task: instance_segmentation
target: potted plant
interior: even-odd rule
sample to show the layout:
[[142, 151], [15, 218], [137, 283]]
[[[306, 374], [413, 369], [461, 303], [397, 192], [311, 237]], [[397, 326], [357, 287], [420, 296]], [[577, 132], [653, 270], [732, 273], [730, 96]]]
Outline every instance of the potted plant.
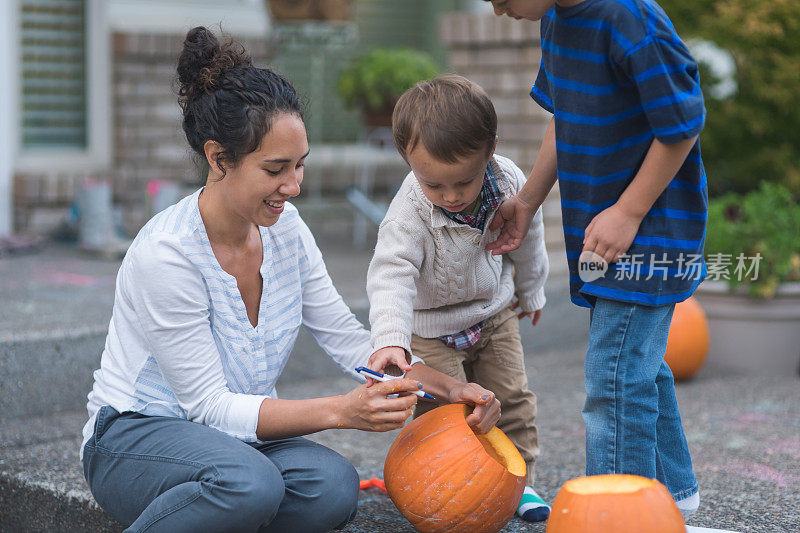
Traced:
[[[704, 166], [707, 173], [710, 200], [706, 252], [709, 266], [721, 259], [729, 259], [727, 278], [718, 279], [718, 270], [699, 286], [696, 296], [708, 315], [711, 343], [707, 366], [723, 366], [755, 373], [797, 373], [800, 356], [800, 287], [798, 278], [800, 215], [800, 136], [796, 135], [800, 116], [800, 84], [796, 83], [800, 65], [800, 40], [792, 38], [800, 21], [800, 2], [753, 2], [749, 0], [659, 0], [680, 34], [685, 37], [699, 66], [708, 118], [701, 136]], [[757, 279], [747, 276], [739, 281], [739, 256], [746, 257], [761, 256]], [[758, 20], [759, 24], [743, 24], [742, 20]]]
[[364, 121], [369, 126], [390, 126], [392, 111], [397, 100], [405, 91], [414, 86], [417, 82], [435, 77], [438, 73], [438, 68], [431, 56], [424, 52], [407, 48], [395, 49], [376, 48], [366, 54], [355, 59], [349, 67], [340, 76], [337, 90], [347, 106], [360, 108], [364, 115]]
[[267, 0], [267, 4], [270, 12], [275, 20], [282, 21], [311, 20], [336, 20], [341, 21], [349, 19], [352, 0]]
[[710, 277], [699, 286], [696, 295], [708, 317], [711, 345], [708, 357], [709, 365], [760, 374], [776, 374], [797, 373], [800, 368], [800, 204], [787, 188], [774, 183], [762, 182], [759, 188], [744, 194], [729, 193], [710, 201], [706, 247], [706, 256]]

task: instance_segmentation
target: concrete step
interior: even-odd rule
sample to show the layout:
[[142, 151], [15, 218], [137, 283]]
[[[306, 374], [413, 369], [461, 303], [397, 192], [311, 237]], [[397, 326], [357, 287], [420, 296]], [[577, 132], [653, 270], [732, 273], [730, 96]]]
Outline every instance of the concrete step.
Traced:
[[[796, 429], [800, 424], [800, 404], [796, 377], [765, 378], [743, 375], [718, 375], [703, 371], [692, 381], [679, 384], [677, 390], [683, 421], [703, 494], [700, 511], [690, 519], [688, 531], [768, 531], [796, 531], [798, 502], [797, 441]], [[84, 482], [78, 457], [81, 429], [87, 416], [81, 411], [0, 420], [0, 531], [115, 532], [123, 528], [98, 508]], [[580, 412], [583, 401], [583, 344], [572, 348], [527, 355], [526, 368], [532, 388], [538, 397], [539, 411], [537, 418], [542, 453], [537, 463], [537, 488], [546, 500], [551, 502], [564, 481], [583, 475], [584, 435]], [[319, 432], [310, 438], [341, 453], [353, 463], [362, 479], [381, 477], [386, 451], [398, 432], [369, 433], [346, 430]], [[384, 494], [372, 489], [361, 492], [358, 517], [344, 530], [350, 532], [393, 533], [413, 531]], [[285, 383], [281, 388], [282, 398], [293, 399], [341, 394], [351, 390], [356, 383], [340, 374], [299, 382]], [[503, 533], [544, 532], [545, 524], [532, 525], [514, 519], [503, 529]], [[557, 337], [564, 332], [543, 329], [543, 335]]]
[[[117, 532], [124, 529], [96, 504], [83, 477], [79, 460], [80, 433], [86, 418], [83, 410], [48, 415], [0, 420], [0, 531], [31, 531], [76, 532], [80, 531]], [[383, 465], [388, 448], [399, 432], [373, 433], [350, 430], [329, 430], [308, 437], [343, 454], [356, 468], [361, 478], [383, 477]], [[360, 492], [359, 517], [345, 529], [349, 532], [392, 533], [414, 531], [384, 494], [371, 490]], [[319, 379], [307, 379], [303, 381], [282, 381], [280, 392], [282, 399], [297, 399], [345, 394], [358, 384], [338, 371]], [[579, 365], [583, 346], [579, 345], [569, 350], [551, 354], [542, 353], [529, 357], [529, 374], [533, 383], [544, 382], [542, 371], [551, 376], [563, 375], [565, 366]], [[505, 533], [543, 531], [541, 527], [514, 520], [504, 529]], [[559, 387], [563, 390], [580, 388], [580, 380], [578, 374], [569, 386], [562, 382]], [[568, 403], [576, 403], [577, 397], [570, 393], [563, 397]], [[563, 470], [553, 465], [552, 473], [556, 475]], [[556, 387], [551, 382], [544, 387]], [[554, 480], [553, 485], [564, 481]], [[561, 421], [550, 419], [558, 425]]]

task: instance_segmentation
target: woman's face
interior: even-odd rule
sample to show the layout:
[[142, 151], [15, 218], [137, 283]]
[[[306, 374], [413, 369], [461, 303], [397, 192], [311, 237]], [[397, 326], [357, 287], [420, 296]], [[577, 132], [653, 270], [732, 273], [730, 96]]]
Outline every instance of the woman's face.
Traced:
[[235, 212], [248, 221], [260, 226], [270, 226], [276, 223], [284, 209], [285, 202], [300, 193], [300, 185], [303, 180], [304, 161], [309, 152], [305, 126], [301, 118], [295, 114], [283, 113], [273, 118], [271, 129], [263, 138], [259, 147], [253, 152], [245, 155], [234, 167], [228, 168], [225, 178], [218, 182], [219, 189]]

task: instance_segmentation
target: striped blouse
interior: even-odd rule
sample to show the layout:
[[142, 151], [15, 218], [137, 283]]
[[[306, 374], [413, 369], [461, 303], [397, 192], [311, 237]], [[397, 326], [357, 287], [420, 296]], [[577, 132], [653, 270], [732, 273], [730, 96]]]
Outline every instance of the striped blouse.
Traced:
[[276, 225], [260, 228], [263, 247], [262, 275], [263, 289], [256, 328], [250, 323], [234, 277], [223, 270], [214, 255], [198, 208], [200, 190], [155, 216], [141, 230], [128, 251], [118, 273], [113, 313], [105, 346], [87, 406], [90, 418], [83, 430], [84, 446], [93, 433], [95, 416], [100, 407], [107, 404], [120, 412], [128, 411], [183, 418], [213, 427], [244, 441], [255, 441], [259, 408], [264, 398], [275, 397], [275, 384], [286, 363], [302, 322], [311, 332], [319, 344], [344, 371], [363, 381], [353, 368], [366, 364], [372, 352], [369, 334], [355, 318], [333, 286], [315, 241], [296, 209], [288, 203]]
[[599, 212], [614, 204], [633, 179], [654, 139], [668, 144], [696, 136], [704, 126], [705, 112], [696, 64], [662, 9], [652, 0], [588, 0], [571, 7], [554, 6], [541, 21], [542, 63], [530, 96], [555, 116], [557, 163], [572, 301], [587, 307], [597, 297], [650, 305], [670, 304], [687, 298], [705, 275], [703, 255], [707, 208], [707, 189], [699, 142], [695, 143], [683, 166], [644, 218], [627, 256], [598, 279], [580, 275], [578, 260], [586, 227]]

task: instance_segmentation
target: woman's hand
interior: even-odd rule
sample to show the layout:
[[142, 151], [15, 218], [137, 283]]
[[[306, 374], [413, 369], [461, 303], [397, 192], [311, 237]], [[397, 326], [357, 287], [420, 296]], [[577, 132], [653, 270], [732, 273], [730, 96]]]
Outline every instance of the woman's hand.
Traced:
[[[409, 363], [406, 350], [402, 348], [393, 346], [383, 348], [378, 350], [372, 354], [366, 367], [372, 370], [383, 373], [388, 373], [384, 371], [388, 366], [391, 371], [396, 366], [404, 373], [410, 371], [412, 367]], [[367, 387], [371, 387], [376, 381], [367, 376]]]
[[475, 431], [480, 434], [487, 433], [498, 421], [500, 417], [500, 403], [492, 392], [475, 383], [460, 383], [451, 389], [449, 400], [452, 403], [462, 403], [474, 406], [472, 414], [468, 415], [466, 419], [469, 426]]
[[[363, 384], [342, 397], [339, 416], [340, 423], [336, 424], [339, 428], [381, 432], [389, 431], [401, 428], [413, 411], [413, 407], [417, 402], [417, 396], [408, 392], [422, 389], [419, 381], [408, 379], [395, 379], [387, 382], [377, 382], [374, 386], [368, 387]], [[391, 394], [401, 394], [398, 398], [390, 399], [386, 397]]]
[[501, 227], [501, 232], [495, 241], [487, 244], [486, 249], [491, 250], [493, 255], [497, 255], [516, 250], [521, 244], [528, 232], [533, 218], [538, 208], [527, 203], [518, 195], [504, 201], [490, 222], [489, 229], [493, 231]]

